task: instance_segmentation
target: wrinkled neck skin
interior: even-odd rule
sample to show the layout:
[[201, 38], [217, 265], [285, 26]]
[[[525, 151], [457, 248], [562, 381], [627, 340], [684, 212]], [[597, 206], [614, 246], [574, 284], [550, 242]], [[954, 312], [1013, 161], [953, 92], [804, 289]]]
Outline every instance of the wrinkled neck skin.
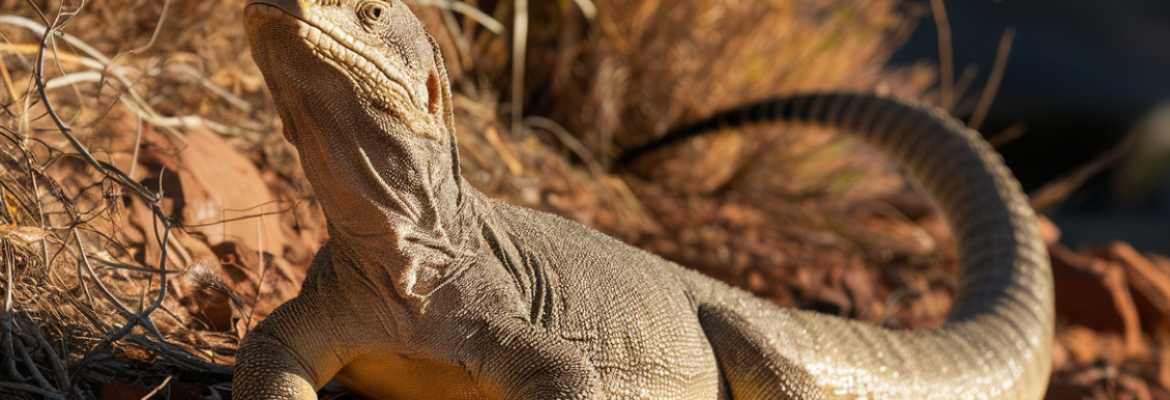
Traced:
[[[284, 136], [297, 147], [303, 167], [328, 220], [330, 246], [324, 248], [335, 267], [350, 268], [336, 273], [349, 274], [379, 289], [379, 293], [396, 293], [407, 308], [422, 314], [428, 294], [461, 269], [460, 262], [475, 230], [474, 213], [463, 212], [478, 196], [465, 196], [470, 189], [460, 176], [452, 129], [440, 113], [430, 114], [412, 107], [409, 99], [401, 99], [387, 109], [377, 107], [363, 96], [351, 78], [336, 68], [323, 68], [327, 63], [311, 59], [292, 61], [278, 59], [279, 65], [265, 65], [268, 60], [258, 56], [284, 125]], [[450, 110], [450, 96], [445, 92], [443, 109]]]
[[[294, 139], [306, 174], [327, 217], [332, 250], [344, 260], [334, 260], [334, 265], [357, 262], [362, 267], [388, 268], [388, 276], [399, 295], [416, 308], [424, 304], [427, 296], [444, 277], [454, 272], [453, 265], [463, 253], [472, 221], [462, 217], [471, 214], [460, 212], [467, 204], [462, 192], [465, 184], [452, 166], [458, 161], [453, 158], [450, 136], [442, 131], [418, 132], [431, 127], [407, 125], [364, 113], [342, 112], [319, 112], [308, 118], [297, 118], [294, 125], [286, 127], [286, 135]], [[447, 140], [412, 140], [423, 134], [436, 135]]]
[[[450, 233], [459, 231], [458, 211], [461, 204], [461, 181], [453, 172], [449, 140], [407, 141], [402, 138], [418, 137], [417, 128], [362, 113], [355, 119], [353, 113], [324, 112], [285, 128], [287, 136], [294, 138], [304, 168], [328, 219], [330, 236], [339, 238], [359, 252], [369, 248], [394, 247], [399, 240], [407, 238], [424, 243], [431, 242], [437, 248], [450, 246]], [[402, 234], [402, 238], [388, 237], [387, 233]]]

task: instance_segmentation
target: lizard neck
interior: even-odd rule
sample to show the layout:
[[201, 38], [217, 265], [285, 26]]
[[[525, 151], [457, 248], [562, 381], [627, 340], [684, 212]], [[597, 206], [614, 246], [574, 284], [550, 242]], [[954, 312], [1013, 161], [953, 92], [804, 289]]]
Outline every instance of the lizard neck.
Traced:
[[[309, 122], [314, 129], [295, 133], [298, 151], [307, 176], [314, 189], [329, 222], [329, 236], [341, 238], [352, 243], [366, 243], [370, 246], [393, 247], [397, 239], [387, 233], [411, 233], [431, 240], [448, 241], [452, 233], [461, 231], [464, 221], [460, 216], [465, 197], [463, 180], [453, 173], [452, 165], [458, 161], [449, 155], [451, 150], [439, 148], [443, 143], [398, 140], [398, 136], [414, 134], [401, 127], [386, 127], [372, 122], [338, 118], [334, 115], [321, 115]], [[432, 145], [437, 148], [413, 148], [420, 145]]]
[[[455, 143], [452, 104], [449, 83], [437, 45], [404, 5], [378, 9], [395, 15], [383, 19], [387, 14], [358, 14], [360, 21], [338, 17], [349, 11], [350, 2], [269, 1], [248, 15], [249, 36], [254, 58], [265, 76], [284, 126], [285, 137], [297, 147], [303, 167], [327, 218], [331, 245], [326, 255], [374, 286], [390, 286], [411, 309], [421, 312], [429, 293], [459, 270], [459, 262], [465, 262], [470, 236], [475, 234], [476, 214], [468, 211], [469, 188], [460, 177]], [[404, 32], [412, 32], [410, 40], [399, 40]]]
[[343, 265], [350, 265], [371, 284], [393, 289], [409, 308], [421, 313], [429, 293], [458, 271], [459, 261], [473, 240], [471, 235], [477, 231], [473, 190], [460, 176], [453, 134], [441, 126], [425, 123], [409, 123], [410, 118], [382, 118], [380, 113], [353, 112], [370, 106], [357, 102], [345, 103], [341, 96], [331, 98], [326, 102], [312, 99], [314, 91], [300, 91], [302, 104], [322, 104], [288, 113], [280, 104], [286, 137], [296, 145], [306, 175], [327, 218], [333, 257]]

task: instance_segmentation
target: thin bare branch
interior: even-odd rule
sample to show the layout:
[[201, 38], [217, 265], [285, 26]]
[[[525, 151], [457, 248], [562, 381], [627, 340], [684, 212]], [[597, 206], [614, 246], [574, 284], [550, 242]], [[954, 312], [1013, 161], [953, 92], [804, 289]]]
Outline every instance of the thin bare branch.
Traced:
[[938, 35], [938, 40], [940, 64], [940, 100], [939, 105], [942, 109], [950, 111], [955, 102], [954, 83], [954, 67], [952, 45], [952, 37], [951, 30], [945, 8], [944, 0], [931, 0], [932, 13], [936, 23]]
[[49, 114], [62, 133], [69, 141], [76, 151], [80, 154], [97, 170], [101, 173], [125, 186], [151, 204], [159, 202], [159, 197], [154, 194], [116, 168], [107, 168], [108, 164], [96, 160], [72, 134], [70, 128], [64, 124], [53, 108], [47, 96], [44, 74], [45, 49], [48, 43], [48, 39], [52, 32], [52, 27], [48, 29], [42, 37], [42, 45], [37, 54], [36, 80], [41, 99]]
[[[75, 36], [57, 30], [53, 30], [52, 34], [60, 37], [65, 40], [67, 44], [80, 50], [87, 55], [98, 61], [103, 65], [108, 65], [110, 60], [100, 52]], [[0, 24], [5, 24], [23, 27], [35, 32], [41, 32], [46, 31], [46, 26], [23, 17], [12, 15], [0, 15]]]
[[168, 385], [173, 376], [167, 376], [161, 383], [148, 393], [141, 398], [141, 400], [148, 400], [162, 389]]
[[989, 111], [1002, 80], [1011, 50], [1012, 43], [1015, 35], [1015, 30], [1012, 28], [1007, 28], [1002, 35], [998, 47], [996, 59], [990, 76], [972, 116], [967, 125], [973, 129], [978, 130], [984, 121]]
[[[77, 243], [81, 258], [91, 279], [95, 281], [98, 287], [108, 300], [115, 305], [118, 312], [128, 321], [127, 325], [134, 325], [134, 321], [142, 319], [145, 323], [142, 325], [161, 339], [162, 335], [157, 330], [152, 321], [149, 320], [149, 316], [143, 317], [133, 312], [114, 295], [99, 278], [88, 259], [87, 252], [79, 235], [77, 229], [72, 229], [73, 235]], [[149, 290], [149, 286], [143, 290]]]
[[17, 321], [22, 325], [22, 329], [29, 332], [32, 335], [48, 358], [55, 375], [57, 382], [57, 392], [64, 392], [69, 390], [69, 380], [62, 361], [57, 352], [47, 340], [33, 321], [25, 319], [21, 319]]
[[66, 400], [66, 398], [62, 395], [45, 390], [32, 385], [22, 383], [8, 382], [0, 381], [0, 388], [3, 388], [17, 390], [34, 393], [54, 400]]
[[1027, 131], [1027, 125], [1023, 122], [1019, 122], [992, 136], [987, 139], [988, 143], [995, 148], [998, 148], [1022, 136]]
[[36, 363], [32, 358], [32, 357], [23, 341], [18, 338], [13, 333], [13, 342], [22, 362], [24, 363], [25, 367], [30, 373], [39, 386], [47, 391], [56, 392], [56, 390], [41, 373]]
[[148, 42], [144, 46], [127, 51], [126, 54], [131, 54], [141, 52], [146, 50], [153, 46], [166, 20], [167, 11], [169, 10], [170, 0], [164, 0], [163, 6], [159, 18]]

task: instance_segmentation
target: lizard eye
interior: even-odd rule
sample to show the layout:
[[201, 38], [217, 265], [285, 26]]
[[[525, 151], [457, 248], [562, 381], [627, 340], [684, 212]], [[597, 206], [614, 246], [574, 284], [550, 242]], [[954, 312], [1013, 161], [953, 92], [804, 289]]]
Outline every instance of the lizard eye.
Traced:
[[368, 1], [360, 6], [357, 11], [358, 16], [362, 22], [369, 26], [377, 25], [385, 20], [389, 14], [389, 5], [381, 1]]

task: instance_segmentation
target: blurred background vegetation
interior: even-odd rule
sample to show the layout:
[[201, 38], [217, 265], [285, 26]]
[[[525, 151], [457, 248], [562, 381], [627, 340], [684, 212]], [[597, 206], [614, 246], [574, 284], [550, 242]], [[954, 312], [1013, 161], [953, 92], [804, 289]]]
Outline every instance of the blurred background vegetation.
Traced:
[[[1050, 399], [1170, 398], [1170, 265], [1166, 217], [1167, 116], [1155, 106], [1170, 96], [1170, 12], [1161, 1], [937, 0], [635, 0], [465, 1], [420, 0], [408, 3], [440, 43], [453, 84], [463, 173], [472, 184], [495, 198], [565, 216], [776, 302], [899, 329], [934, 326], [944, 320], [954, 288], [954, 247], [944, 222], [899, 171], [865, 148], [823, 130], [798, 126], [760, 127], [699, 138], [618, 166], [614, 161], [625, 150], [654, 140], [669, 129], [733, 105], [788, 93], [821, 90], [869, 91], [936, 104], [977, 126], [1002, 152], [1048, 219], [1041, 218], [1057, 274], [1059, 323]], [[248, 329], [297, 291], [311, 257], [327, 237], [324, 221], [250, 55], [243, 32], [241, 0], [0, 0], [0, 200], [0, 237], [6, 298], [0, 331], [0, 395], [17, 398], [228, 399], [235, 346]], [[108, 173], [101, 172], [64, 136], [55, 116]], [[38, 52], [47, 26], [56, 27], [44, 55], [43, 79], [38, 78]], [[328, 387], [326, 396], [348, 396], [343, 389]], [[136, 195], [134, 184], [155, 195]]]
[[[1126, 240], [1141, 250], [1166, 252], [1170, 244], [1170, 196], [1167, 148], [1170, 138], [1170, 3], [1154, 0], [1101, 1], [1089, 0], [1063, 1], [1033, 0], [1025, 1], [968, 1], [947, 3], [956, 76], [971, 75], [970, 87], [981, 88], [990, 74], [1002, 31], [1010, 28], [1016, 32], [1000, 88], [982, 130], [989, 137], [1004, 131], [1019, 136], [999, 149], [1027, 190], [1033, 190], [1118, 148], [1103, 172], [1098, 170], [1085, 186], [1058, 208], [1048, 210], [1065, 232], [1064, 243], [1074, 246], [1097, 244], [1112, 240]], [[936, 18], [923, 18], [921, 27], [891, 59], [892, 66], [939, 59]], [[961, 116], [971, 115], [975, 101], [957, 105], [953, 112]]]

